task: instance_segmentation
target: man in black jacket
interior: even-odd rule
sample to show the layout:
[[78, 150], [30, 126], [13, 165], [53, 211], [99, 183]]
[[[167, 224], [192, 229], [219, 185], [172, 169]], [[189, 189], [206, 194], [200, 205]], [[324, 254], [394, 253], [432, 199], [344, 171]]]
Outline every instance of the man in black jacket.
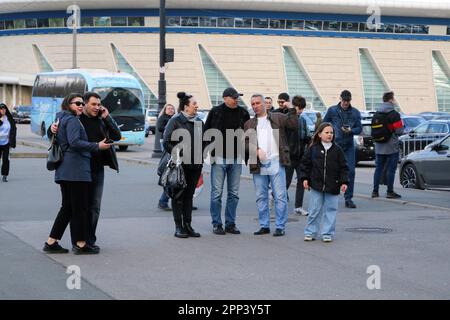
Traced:
[[[239, 199], [238, 193], [239, 191], [240, 177], [242, 170], [242, 163], [243, 155], [238, 155], [238, 144], [242, 143], [236, 139], [227, 143], [235, 150], [227, 150], [226, 130], [234, 130], [243, 129], [246, 121], [250, 119], [248, 111], [238, 105], [239, 97], [243, 95], [239, 93], [233, 88], [226, 88], [223, 93], [224, 104], [214, 107], [209, 113], [205, 125], [205, 132], [209, 129], [218, 129], [222, 134], [223, 146], [223, 150], [216, 150], [214, 155], [216, 161], [211, 166], [211, 192], [210, 211], [212, 219], [213, 231], [216, 234], [222, 235], [227, 232], [233, 234], [239, 234], [240, 232], [235, 225], [236, 211]], [[223, 229], [221, 216], [223, 187], [225, 179], [227, 180], [227, 200], [225, 212], [225, 230]]]
[[[87, 92], [84, 96], [85, 106], [83, 112], [80, 116], [80, 120], [87, 133], [89, 142], [98, 142], [106, 139], [107, 144], [121, 139], [121, 132], [113, 118], [110, 115], [108, 109], [101, 105], [101, 98], [96, 92]], [[95, 234], [99, 218], [103, 191], [104, 183], [104, 166], [107, 165], [118, 172], [119, 170], [117, 158], [114, 146], [106, 150], [91, 154], [91, 171], [92, 181], [89, 185], [89, 218], [88, 238], [87, 240], [88, 244], [99, 249], [95, 244], [96, 238]], [[53, 124], [50, 129], [52, 133], [57, 133], [57, 124]]]

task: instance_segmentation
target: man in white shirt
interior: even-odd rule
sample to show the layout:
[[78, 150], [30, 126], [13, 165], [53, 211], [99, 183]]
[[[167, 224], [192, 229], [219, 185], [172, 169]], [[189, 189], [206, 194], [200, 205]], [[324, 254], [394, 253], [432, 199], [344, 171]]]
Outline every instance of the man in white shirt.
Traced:
[[[258, 235], [270, 233], [270, 216], [268, 196], [269, 183], [273, 191], [275, 202], [275, 219], [276, 229], [273, 236], [283, 236], [285, 233], [285, 225], [287, 221], [288, 213], [287, 198], [285, 166], [290, 165], [289, 148], [287, 142], [286, 128], [298, 130], [298, 119], [294, 108], [289, 108], [288, 114], [276, 113], [268, 113], [265, 105], [264, 96], [255, 93], [251, 98], [251, 104], [256, 116], [248, 121], [244, 124], [244, 129], [248, 138], [245, 145], [246, 151], [246, 159], [253, 177], [256, 192], [260, 229], [253, 234]], [[249, 153], [256, 153], [256, 163], [249, 163]]]

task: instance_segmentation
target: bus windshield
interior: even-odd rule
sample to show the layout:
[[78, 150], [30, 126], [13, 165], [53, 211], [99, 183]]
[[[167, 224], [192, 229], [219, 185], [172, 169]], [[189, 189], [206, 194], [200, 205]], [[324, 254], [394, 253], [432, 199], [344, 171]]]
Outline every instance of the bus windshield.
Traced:
[[[108, 87], [103, 87], [101, 88], [93, 88], [93, 91], [100, 95], [102, 103], [109, 111], [111, 115], [119, 125], [122, 125], [120, 130], [126, 131], [130, 130], [137, 125], [144, 125], [144, 113], [143, 104], [140, 98], [141, 91], [138, 89], [130, 88]], [[128, 126], [130, 129], [126, 130]]]

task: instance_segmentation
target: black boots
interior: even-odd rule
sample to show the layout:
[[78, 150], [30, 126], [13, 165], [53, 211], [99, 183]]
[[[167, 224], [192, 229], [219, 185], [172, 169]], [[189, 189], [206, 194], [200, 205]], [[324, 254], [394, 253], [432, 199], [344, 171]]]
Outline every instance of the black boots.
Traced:
[[176, 230], [174, 236], [178, 238], [188, 238], [189, 236], [185, 229], [184, 228], [180, 226], [176, 226]]
[[176, 230], [174, 236], [180, 238], [196, 237], [200, 237], [200, 234], [193, 229], [190, 223], [184, 223], [182, 227], [178, 225], [176, 226]]
[[187, 233], [189, 237], [200, 237], [201, 235], [193, 229], [190, 223], [185, 223], [184, 226], [184, 228]]

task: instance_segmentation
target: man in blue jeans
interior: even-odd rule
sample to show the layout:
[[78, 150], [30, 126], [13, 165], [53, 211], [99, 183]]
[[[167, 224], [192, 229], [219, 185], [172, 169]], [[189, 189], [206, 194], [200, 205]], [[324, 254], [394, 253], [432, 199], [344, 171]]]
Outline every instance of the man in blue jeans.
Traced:
[[[233, 88], [226, 88], [223, 93], [224, 103], [211, 109], [205, 123], [205, 132], [210, 129], [216, 129], [220, 131], [222, 135], [223, 147], [220, 151], [216, 149], [214, 154], [210, 155], [215, 157], [215, 161], [211, 166], [211, 189], [210, 210], [213, 227], [213, 233], [223, 235], [227, 232], [233, 234], [241, 234], [235, 223], [236, 215], [236, 211], [239, 199], [238, 193], [239, 193], [240, 178], [242, 170], [242, 155], [238, 154], [238, 144], [242, 143], [234, 137], [234, 141], [228, 141], [228, 145], [232, 147], [227, 151], [227, 142], [226, 133], [228, 129], [234, 131], [244, 128], [244, 124], [250, 117], [248, 112], [245, 108], [238, 106], [239, 97], [243, 95], [239, 93]], [[227, 199], [225, 213], [225, 229], [224, 231], [221, 217], [222, 201], [222, 196], [225, 179], [227, 179]]]
[[372, 195], [372, 198], [379, 197], [379, 186], [384, 167], [386, 166], [386, 176], [387, 192], [386, 197], [396, 199], [402, 197], [394, 191], [393, 186], [395, 178], [395, 174], [399, 158], [399, 141], [398, 137], [403, 134], [404, 126], [399, 113], [395, 109], [396, 102], [393, 92], [388, 92], [383, 95], [383, 103], [377, 111], [384, 114], [387, 117], [389, 125], [388, 129], [393, 133], [386, 142], [382, 143], [375, 142], [376, 164], [376, 168], [374, 174], [374, 183]]
[[343, 149], [349, 170], [349, 180], [348, 187], [344, 195], [345, 201], [345, 206], [348, 208], [357, 208], [352, 199], [353, 197], [355, 174], [355, 169], [356, 163], [355, 156], [354, 135], [358, 135], [362, 132], [361, 117], [359, 110], [352, 106], [351, 103], [352, 96], [350, 91], [346, 90], [341, 92], [340, 101], [337, 105], [329, 108], [322, 122], [329, 122], [333, 125], [335, 136], [335, 143], [337, 144]]
[[[291, 165], [290, 152], [288, 142], [288, 129], [298, 131], [298, 117], [295, 109], [288, 106], [285, 114], [276, 112], [267, 113], [263, 96], [259, 94], [254, 94], [251, 98], [251, 104], [256, 116], [245, 123], [244, 127], [246, 134], [250, 137], [246, 141], [246, 160], [249, 165], [253, 178], [256, 194], [256, 201], [258, 210], [260, 229], [253, 234], [260, 235], [270, 233], [270, 215], [268, 194], [269, 186], [271, 186], [275, 204], [275, 220], [276, 229], [273, 236], [283, 236], [285, 233], [285, 226], [288, 216], [286, 177], [285, 167]], [[252, 160], [251, 153], [257, 156]]]

